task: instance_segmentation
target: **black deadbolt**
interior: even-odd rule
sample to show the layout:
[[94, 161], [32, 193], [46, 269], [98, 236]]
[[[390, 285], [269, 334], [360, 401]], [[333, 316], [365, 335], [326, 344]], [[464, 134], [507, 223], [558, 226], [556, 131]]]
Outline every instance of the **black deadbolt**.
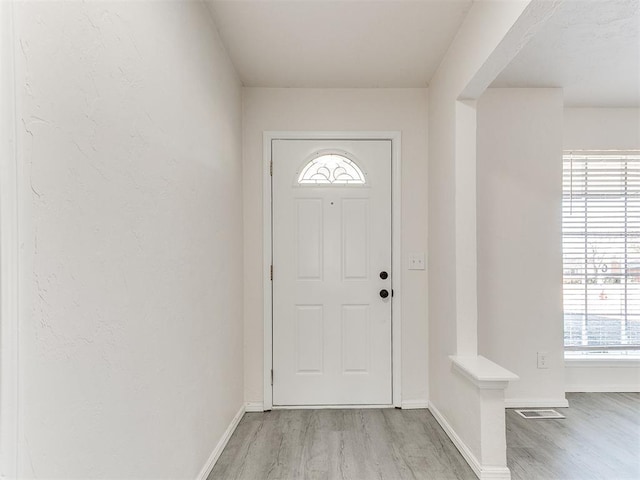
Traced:
[[381, 273], [380, 271], [380, 277], [381, 279], [386, 280], [388, 277], [388, 273], [386, 271], [382, 271]]
[[388, 290], [384, 289], [382, 289], [379, 294], [381, 295], [379, 296], [383, 298], [383, 299], [388, 297], [389, 295], [389, 294]]

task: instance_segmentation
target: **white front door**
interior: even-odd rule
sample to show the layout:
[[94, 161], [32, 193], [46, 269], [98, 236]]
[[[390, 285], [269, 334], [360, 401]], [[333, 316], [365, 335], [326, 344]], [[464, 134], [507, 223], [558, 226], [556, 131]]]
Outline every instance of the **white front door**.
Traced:
[[273, 405], [388, 405], [392, 403], [391, 316], [391, 140], [272, 140], [273, 294]]

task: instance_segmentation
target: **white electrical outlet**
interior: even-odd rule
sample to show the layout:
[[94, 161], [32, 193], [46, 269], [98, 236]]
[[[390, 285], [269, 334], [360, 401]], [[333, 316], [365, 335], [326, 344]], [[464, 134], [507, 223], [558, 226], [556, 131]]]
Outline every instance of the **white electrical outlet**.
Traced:
[[537, 368], [540, 369], [547, 369], [549, 368], [548, 361], [548, 352], [537, 352]]
[[425, 253], [415, 253], [409, 255], [409, 270], [425, 270]]

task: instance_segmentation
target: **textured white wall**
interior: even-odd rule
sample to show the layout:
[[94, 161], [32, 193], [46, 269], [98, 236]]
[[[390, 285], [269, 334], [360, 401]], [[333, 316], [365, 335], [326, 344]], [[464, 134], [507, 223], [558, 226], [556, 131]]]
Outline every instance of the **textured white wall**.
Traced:
[[[565, 108], [564, 113], [564, 150], [640, 150], [640, 108]], [[566, 385], [567, 391], [640, 391], [640, 361], [626, 362], [626, 366], [608, 366], [603, 362], [598, 362], [598, 366], [589, 367], [587, 362], [574, 362], [568, 361], [565, 369]]]
[[[562, 303], [562, 244], [561, 222], [563, 98], [561, 89], [488, 89], [479, 99], [477, 107], [477, 199], [478, 281], [478, 352], [517, 374], [521, 380], [511, 383], [505, 392], [507, 405], [564, 405], [564, 377]], [[547, 352], [549, 356], [549, 369], [537, 369], [537, 352]]]
[[[262, 132], [272, 130], [377, 131], [402, 130], [402, 241], [403, 263], [410, 252], [425, 252], [427, 241], [427, 220], [426, 216], [427, 180], [427, 93], [426, 89], [277, 89], [245, 88], [243, 100], [244, 189], [245, 261], [245, 375], [246, 398], [248, 402], [263, 403], [263, 320], [262, 255], [263, 249], [262, 198]], [[402, 401], [425, 404], [428, 397], [426, 271], [409, 270], [404, 262], [402, 273]]]
[[15, 12], [20, 178], [20, 433], [19, 476], [26, 478], [195, 478], [243, 402], [242, 301], [241, 87], [204, 5], [197, 2], [52, 2], [17, 2]]

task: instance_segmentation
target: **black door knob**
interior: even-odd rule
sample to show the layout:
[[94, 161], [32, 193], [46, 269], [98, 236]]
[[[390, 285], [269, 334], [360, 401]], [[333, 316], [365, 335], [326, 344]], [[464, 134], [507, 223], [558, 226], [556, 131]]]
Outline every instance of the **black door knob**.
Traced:
[[379, 293], [381, 298], [386, 298], [390, 295], [389, 294], [388, 290], [384, 289], [382, 289]]
[[388, 273], [386, 271], [382, 271], [381, 273], [380, 271], [380, 277], [382, 280], [386, 280], [388, 277]]

